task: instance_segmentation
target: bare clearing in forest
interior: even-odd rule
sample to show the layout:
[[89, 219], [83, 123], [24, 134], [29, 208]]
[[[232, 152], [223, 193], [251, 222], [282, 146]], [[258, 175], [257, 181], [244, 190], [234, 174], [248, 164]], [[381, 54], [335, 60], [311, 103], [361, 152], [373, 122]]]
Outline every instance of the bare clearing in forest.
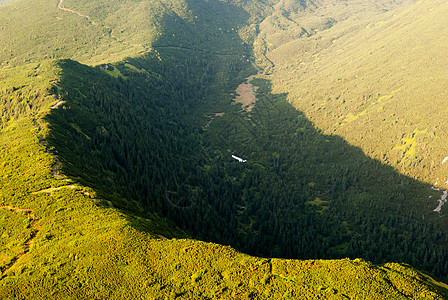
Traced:
[[256, 75], [252, 75], [248, 77], [244, 83], [240, 84], [236, 90], [237, 95], [235, 99], [234, 98], [235, 102], [243, 104], [242, 105], [243, 109], [249, 112], [252, 110], [257, 99], [255, 95], [255, 94], [257, 87], [254, 87], [250, 82], [255, 76]]

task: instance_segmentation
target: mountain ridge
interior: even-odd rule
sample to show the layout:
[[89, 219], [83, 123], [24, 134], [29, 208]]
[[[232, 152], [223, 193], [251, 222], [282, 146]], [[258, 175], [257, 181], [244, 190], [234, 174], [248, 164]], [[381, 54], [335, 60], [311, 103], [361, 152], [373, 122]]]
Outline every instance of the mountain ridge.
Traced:
[[[163, 19], [164, 33], [145, 45], [144, 35], [115, 31], [107, 32], [105, 25], [86, 25], [86, 19], [70, 12], [51, 13], [51, 17], [72, 18], [87, 40], [101, 31], [100, 39], [110, 41], [109, 53], [102, 42], [87, 43], [70, 55], [91, 66], [68, 59], [42, 61], [26, 65], [43, 54], [27, 52], [27, 46], [18, 51], [1, 70], [2, 113], [0, 154], [2, 159], [0, 204], [34, 212], [32, 218], [16, 215], [16, 211], [0, 210], [8, 237], [6, 247], [12, 251], [2, 251], [0, 294], [5, 298], [149, 298], [292, 298], [305, 296], [326, 298], [349, 297], [360, 299], [381, 297], [443, 299], [447, 295], [443, 286], [405, 264], [388, 263], [380, 266], [361, 260], [290, 260], [251, 257], [226, 246], [185, 238], [193, 235], [207, 241], [231, 241], [240, 248], [246, 243], [275, 254], [307, 246], [331, 253], [343, 253], [363, 240], [349, 241], [356, 223], [330, 218], [339, 203], [359, 197], [370, 203], [372, 197], [362, 183], [372, 177], [357, 174], [343, 162], [325, 168], [337, 151], [349, 149], [354, 165], [394, 176], [406, 189], [396, 191], [424, 193], [429, 187], [399, 175], [364, 157], [341, 139], [323, 135], [285, 101], [286, 95], [271, 94], [269, 83], [259, 79], [251, 82], [257, 87], [257, 103], [250, 113], [239, 112], [242, 107], [232, 101], [236, 88], [247, 76], [256, 72], [250, 64], [251, 43], [257, 26], [245, 25], [251, 18], [261, 21], [259, 3], [234, 1], [226, 4], [210, 1], [198, 7], [190, 1], [177, 1], [180, 10]], [[201, 32], [202, 26], [213, 20], [195, 21], [193, 16], [206, 17], [205, 9], [209, 4], [217, 11], [224, 6], [237, 22], [225, 21], [226, 13], [215, 18], [212, 30]], [[396, 219], [382, 218], [383, 226], [368, 239], [395, 234], [409, 242]], [[92, 23], [103, 21], [95, 3], [85, 11], [67, 0], [63, 4], [89, 17]], [[310, 226], [303, 236], [308, 244], [286, 237], [290, 227]], [[234, 164], [228, 151], [246, 154], [248, 164]], [[316, 235], [312, 225], [326, 232], [325, 221], [338, 233], [333, 236]], [[442, 239], [443, 235], [430, 226], [411, 223], [417, 228]], [[253, 15], [232, 10], [248, 3], [255, 6]], [[193, 44], [211, 37], [216, 44], [202, 48]], [[338, 180], [324, 170], [344, 170], [346, 175]], [[109, 2], [110, 11], [127, 11], [128, 7]], [[257, 206], [251, 199], [263, 200], [275, 213]], [[296, 148], [281, 149], [284, 145], [302, 146], [302, 156], [295, 156]], [[185, 7], [196, 7], [199, 13], [182, 11]], [[332, 151], [326, 156], [319, 152], [319, 147]], [[276, 178], [277, 183], [266, 184], [266, 178]], [[283, 250], [280, 239], [291, 241]], [[140, 43], [143, 48], [129, 46], [132, 41]], [[336, 150], [327, 145], [331, 142], [342, 147]], [[230, 56], [214, 55], [225, 49]], [[342, 191], [331, 192], [329, 185]], [[234, 243], [238, 236], [247, 240]], [[300, 165], [301, 158], [310, 165]], [[290, 183], [295, 181], [296, 186], [290, 190]], [[3, 38], [1, 44], [12, 45]], [[186, 32], [177, 34], [184, 25]]]

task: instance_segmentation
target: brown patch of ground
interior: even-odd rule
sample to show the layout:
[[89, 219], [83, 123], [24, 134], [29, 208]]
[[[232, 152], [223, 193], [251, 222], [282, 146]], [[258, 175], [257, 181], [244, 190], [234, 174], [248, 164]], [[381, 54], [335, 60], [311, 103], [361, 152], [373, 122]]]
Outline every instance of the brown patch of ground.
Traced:
[[256, 89], [250, 82], [255, 76], [256, 75], [253, 75], [246, 78], [246, 82], [240, 84], [236, 90], [237, 95], [234, 101], [242, 104], [244, 110], [248, 112], [252, 110], [257, 99], [255, 95]]
[[18, 259], [30, 251], [30, 247], [41, 227], [36, 225], [39, 220], [36, 216], [32, 214], [32, 209], [27, 209], [19, 208], [11, 206], [1, 206], [0, 209], [6, 210], [10, 211], [14, 213], [21, 213], [29, 217], [32, 221], [29, 226], [33, 229], [29, 238], [25, 242], [25, 247], [23, 252], [12, 258], [10, 262], [5, 266], [3, 270], [0, 270], [0, 280], [7, 276], [5, 273], [15, 264]]
[[59, 190], [67, 188], [72, 189], [76, 188], [78, 186], [71, 184], [73, 185], [68, 185], [54, 188], [50, 188], [41, 190], [36, 192], [32, 192], [31, 194], [46, 193], [48, 193], [51, 197], [53, 193], [53, 192]]

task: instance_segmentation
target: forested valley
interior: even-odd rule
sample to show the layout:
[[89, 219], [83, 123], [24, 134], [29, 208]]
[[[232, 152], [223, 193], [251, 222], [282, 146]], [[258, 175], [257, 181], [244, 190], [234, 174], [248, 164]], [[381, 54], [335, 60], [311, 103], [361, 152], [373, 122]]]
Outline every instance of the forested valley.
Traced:
[[[60, 83], [64, 88], [57, 92], [63, 100], [67, 94], [71, 96], [62, 109], [53, 110], [48, 119], [51, 129], [49, 145], [57, 151], [65, 172], [86, 185], [101, 190], [105, 199], [114, 199], [117, 207], [144, 215], [145, 211], [155, 211], [199, 239], [227, 244], [247, 253], [269, 257], [303, 258], [329, 258], [360, 257], [376, 262], [403, 261], [439, 275], [446, 274], [445, 235], [439, 227], [440, 216], [422, 213], [433, 209], [433, 203], [418, 204], [430, 195], [437, 197], [441, 194], [429, 186], [401, 175], [393, 169], [365, 156], [360, 149], [349, 145], [340, 137], [324, 135], [286, 101], [284, 95], [271, 95], [268, 82], [256, 79], [258, 101], [250, 114], [240, 111], [240, 104], [231, 105], [231, 96], [223, 97], [230, 107], [219, 117], [204, 101], [208, 93], [197, 84], [190, 85], [179, 78], [190, 78], [194, 82], [214, 81], [206, 76], [210, 66], [198, 64], [199, 59], [188, 61], [187, 57], [180, 65], [157, 70], [158, 60], [128, 60], [125, 64], [108, 67], [118, 69], [123, 76], [113, 79], [104, 71], [83, 66], [71, 61], [62, 62], [63, 75]], [[148, 84], [144, 79], [150, 75], [136, 70], [150, 70], [161, 77]], [[241, 164], [230, 156], [235, 153], [248, 160]], [[202, 76], [188, 77], [187, 72]], [[228, 92], [236, 87], [229, 83]]]
[[[132, 26], [120, 32], [115, 28], [101, 37], [125, 57], [108, 62], [101, 43], [88, 57], [80, 46], [70, 58], [57, 52], [49, 57], [58, 59], [28, 64], [39, 59], [39, 54], [19, 50], [7, 64], [1, 79], [1, 130], [4, 137], [2, 155], [6, 158], [15, 146], [10, 141], [25, 141], [24, 135], [40, 150], [17, 150], [16, 163], [12, 157], [3, 161], [1, 205], [40, 206], [29, 194], [45, 197], [46, 202], [57, 207], [55, 198], [64, 205], [48, 213], [47, 220], [56, 220], [60, 210], [77, 214], [77, 191], [90, 201], [86, 209], [110, 211], [115, 209], [137, 233], [128, 233], [136, 243], [159, 249], [148, 241], [148, 237], [195, 240], [228, 245], [242, 253], [267, 259], [262, 264], [271, 264], [271, 258], [310, 260], [347, 258], [370, 261], [375, 264], [402, 263], [422, 270], [444, 282], [448, 281], [448, 258], [447, 228], [444, 210], [434, 211], [443, 191], [367, 154], [362, 147], [351, 145], [346, 138], [321, 129], [296, 107], [287, 88], [279, 87], [279, 74], [273, 61], [281, 57], [271, 43], [278, 36], [278, 47], [285, 43], [284, 24], [294, 22], [298, 16], [283, 14], [266, 29], [266, 20], [288, 9], [297, 14], [307, 14], [320, 5], [297, 1], [176, 1], [170, 4], [159, 1], [152, 8], [156, 20], [150, 30], [161, 30], [151, 41], [127, 48], [127, 44], [143, 42], [144, 33], [131, 34]], [[165, 274], [148, 285], [156, 292], [172, 289], [174, 298], [192, 296], [181, 279], [183, 275], [193, 285], [215, 271], [189, 271], [187, 278], [181, 266], [187, 262], [172, 260], [172, 269], [179, 273], [174, 279]], [[330, 30], [338, 19], [345, 20], [338, 11], [334, 19], [305, 20], [311, 27], [287, 31], [296, 39], [311, 39], [321, 31]], [[24, 245], [36, 236], [42, 240], [40, 248], [59, 239], [56, 229], [44, 235], [29, 217]], [[105, 12], [86, 6], [90, 16], [83, 21], [89, 30], [107, 33], [106, 26], [92, 23], [91, 18], [115, 25]], [[249, 108], [237, 102], [238, 88], [242, 83], [248, 83], [257, 101]], [[29, 151], [40, 152], [39, 164], [44, 164], [51, 174], [44, 174]], [[29, 170], [21, 170], [23, 177], [15, 174], [13, 169], [29, 159]], [[15, 261], [5, 258], [1, 273], [8, 274]], [[389, 275], [393, 287], [408, 271], [399, 271], [400, 275]], [[111, 1], [109, 13], [119, 13], [120, 4]], [[85, 5], [68, 1], [63, 3], [79, 10]], [[204, 257], [213, 261], [214, 250], [204, 250]], [[256, 281], [264, 285], [269, 284], [274, 275]], [[330, 289], [315, 285], [319, 293], [329, 293]], [[69, 233], [66, 238], [82, 237], [85, 233]], [[58, 221], [46, 221], [47, 227], [55, 228]], [[11, 289], [17, 289], [12, 280], [4, 285]], [[282, 295], [294, 295], [289, 285]], [[443, 288], [434, 285], [438, 293], [445, 296]], [[381, 273], [396, 267], [381, 267]], [[46, 271], [48, 261], [39, 263]], [[32, 248], [23, 245], [25, 255]], [[113, 264], [105, 260], [106, 271]], [[220, 280], [229, 276], [220, 271]], [[68, 267], [67, 263], [59, 263], [61, 269]], [[10, 223], [26, 221], [8, 219]]]

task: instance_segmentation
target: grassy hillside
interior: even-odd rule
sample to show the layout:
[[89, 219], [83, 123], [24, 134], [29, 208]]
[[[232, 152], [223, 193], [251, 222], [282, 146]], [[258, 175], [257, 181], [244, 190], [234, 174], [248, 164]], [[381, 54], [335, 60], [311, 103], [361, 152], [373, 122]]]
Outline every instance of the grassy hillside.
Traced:
[[[230, 55], [247, 56], [255, 30], [250, 24], [263, 17], [266, 6], [254, 1], [243, 2], [245, 5], [215, 1], [211, 3], [181, 0], [129, 1], [74, 1], [70, 0], [58, 1], [39, 0], [32, 5], [27, 1], [19, 0], [3, 5], [0, 12], [2, 21], [0, 40], [2, 47], [0, 54], [1, 66], [12, 66], [54, 58], [72, 58], [84, 63], [95, 65], [119, 61], [125, 58], [158, 50], [153, 46], [164, 47], [180, 47]], [[232, 15], [232, 23], [227, 19], [227, 15]], [[21, 18], [25, 18], [26, 22], [16, 22]]]
[[[3, 61], [0, 75], [1, 107], [0, 140], [0, 211], [2, 234], [0, 257], [0, 296], [6, 299], [157, 298], [331, 298], [380, 299], [385, 297], [439, 299], [447, 297], [444, 285], [405, 264], [383, 263], [387, 261], [408, 262], [441, 276], [446, 273], [446, 236], [443, 221], [432, 213], [432, 205], [418, 201], [420, 197], [437, 196], [430, 186], [402, 175], [370, 158], [338, 137], [325, 135], [286, 102], [288, 94], [271, 94], [269, 82], [259, 79], [252, 82], [257, 88], [257, 102], [251, 112], [232, 101], [237, 86], [257, 70], [250, 64], [253, 44], [256, 52], [257, 33], [263, 30], [261, 21], [281, 7], [299, 15], [321, 7], [322, 3], [253, 1], [94, 1], [32, 2], [21, 0], [0, 6], [0, 15], [6, 20], [0, 40]], [[316, 258], [360, 257], [382, 263], [376, 266], [361, 259], [315, 260]], [[305, 261], [252, 257], [242, 252], [268, 257], [313, 258]], [[14, 25], [13, 20], [19, 16], [30, 16], [29, 21]], [[249, 160], [242, 164], [232, 159], [232, 153]], [[329, 20], [316, 22], [325, 29]], [[33, 18], [38, 6], [40, 18]]]
[[[446, 20], [447, 5], [440, 1], [420, 1], [404, 10], [386, 12], [376, 17], [358, 21], [358, 28], [351, 32], [343, 32], [353, 23], [351, 18], [336, 24], [333, 28], [318, 33], [315, 37], [291, 41], [278, 46], [269, 56], [276, 65], [276, 73], [273, 77], [275, 92], [289, 92], [289, 101], [302, 111], [325, 132], [344, 136], [351, 144], [361, 147], [366, 154], [382, 162], [396, 167], [401, 173], [442, 188], [446, 188], [446, 165], [441, 163], [446, 156], [445, 145], [445, 132], [443, 122], [445, 91], [443, 80], [447, 64], [442, 54], [446, 38], [443, 30]], [[325, 46], [312, 50], [312, 45], [318, 43]]]
[[[14, 119], [5, 124], [1, 131], [2, 171], [1, 181], [2, 249], [2, 275], [0, 292], [2, 299], [43, 299], [130, 298], [141, 297], [151, 299], [162, 297], [183, 299], [200, 298], [242, 298], [319, 297], [330, 298], [347, 296], [355, 299], [380, 298], [386, 295], [399, 299], [410, 298], [442, 299], [445, 292], [427, 277], [409, 267], [395, 264], [376, 266], [361, 260], [317, 261], [295, 261], [255, 258], [237, 252], [231, 248], [188, 239], [180, 239], [184, 234], [167, 226], [165, 221], [154, 214], [143, 218], [128, 211], [122, 212], [113, 206], [118, 199], [103, 197], [83, 183], [81, 178], [66, 177], [59, 168], [62, 157], [46, 142], [55, 130], [46, 120], [52, 105], [60, 103], [54, 91], [68, 89], [60, 76], [67, 72], [79, 72], [79, 65], [68, 62], [46, 62], [39, 65], [30, 65], [20, 69], [23, 73], [35, 72], [33, 82], [40, 96], [34, 99], [35, 112], [17, 114]], [[50, 111], [74, 110], [75, 103], [67, 102]], [[25, 86], [7, 94], [25, 92]], [[18, 83], [12, 78], [8, 84]], [[67, 131], [67, 135], [73, 136], [73, 132]], [[55, 78], [59, 83], [56, 87]]]

